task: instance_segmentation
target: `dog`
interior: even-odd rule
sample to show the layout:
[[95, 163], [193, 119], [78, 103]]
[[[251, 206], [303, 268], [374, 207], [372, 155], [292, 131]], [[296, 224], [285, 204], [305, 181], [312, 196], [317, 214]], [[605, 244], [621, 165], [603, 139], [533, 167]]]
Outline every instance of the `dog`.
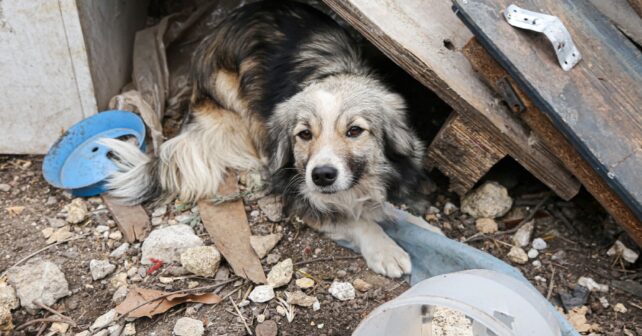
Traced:
[[344, 29], [328, 16], [310, 6], [295, 2], [265, 1], [243, 6], [229, 14], [202, 43], [195, 52], [191, 72], [192, 91], [189, 119], [177, 136], [161, 145], [158, 157], [146, 156], [135, 145], [112, 139], [102, 141], [111, 148], [119, 168], [107, 181], [111, 195], [130, 205], [152, 200], [166, 200], [177, 197], [188, 202], [213, 197], [228, 170], [244, 171], [259, 169], [270, 171], [272, 191], [283, 195], [285, 210], [335, 240], [345, 241], [361, 252], [369, 268], [388, 277], [399, 277], [412, 271], [409, 255], [388, 236], [377, 223], [387, 220], [386, 201], [402, 199], [417, 189], [423, 173], [422, 163], [425, 147], [408, 124], [404, 100], [385, 85], [368, 65], [355, 42]]

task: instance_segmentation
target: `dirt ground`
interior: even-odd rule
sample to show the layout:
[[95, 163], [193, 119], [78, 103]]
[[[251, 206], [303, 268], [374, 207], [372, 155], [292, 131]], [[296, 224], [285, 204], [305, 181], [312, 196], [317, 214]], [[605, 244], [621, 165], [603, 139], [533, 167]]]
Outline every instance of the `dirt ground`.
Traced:
[[[549, 245], [537, 258], [543, 266], [537, 268], [530, 263], [517, 266], [535, 286], [557, 306], [561, 307], [560, 294], [572, 292], [579, 277], [586, 276], [611, 287], [607, 293], [590, 293], [587, 304], [587, 321], [600, 327], [594, 334], [613, 335], [642, 335], [642, 293], [615, 288], [618, 281], [629, 280], [640, 284], [642, 277], [639, 260], [635, 265], [627, 265], [605, 254], [618, 236], [626, 242], [620, 230], [588, 195], [583, 194], [570, 203], [551, 197], [535, 215], [536, 221], [534, 237], [543, 237]], [[296, 307], [296, 315], [291, 323], [276, 312], [276, 299], [264, 304], [250, 304], [239, 309], [254, 332], [258, 314], [276, 322], [280, 335], [349, 335], [370, 311], [409, 288], [403, 280], [386, 279], [369, 271], [361, 258], [308, 228], [290, 223], [270, 223], [253, 202], [247, 202], [246, 208], [253, 233], [260, 234], [281, 231], [285, 236], [274, 250], [283, 259], [292, 257], [297, 271], [302, 268], [321, 283], [306, 292], [319, 298], [321, 308], [317, 311], [307, 308]], [[114, 233], [117, 228], [99, 198], [88, 199], [91, 214], [84, 222], [73, 226], [73, 231], [85, 237], [46, 249], [35, 257], [52, 261], [61, 267], [73, 294], [60, 300], [52, 307], [72, 318], [79, 325], [66, 333], [72, 335], [86, 329], [96, 318], [115, 306], [111, 299], [115, 289], [110, 284], [110, 277], [135, 266], [144, 277], [137, 286], [171, 291], [186, 288], [189, 281], [197, 281], [201, 287], [228, 278], [224, 271], [219, 271], [218, 280], [193, 276], [171, 276], [165, 266], [148, 277], [139, 262], [139, 250], [133, 247], [124, 257], [110, 259], [118, 268], [104, 280], [92, 281], [88, 263], [92, 259], [107, 259], [111, 251], [122, 243], [95, 233], [96, 225], [108, 225]], [[11, 185], [10, 191], [0, 191], [0, 273], [24, 257], [46, 246], [42, 230], [49, 226], [48, 219], [58, 216], [63, 206], [71, 201], [70, 195], [48, 185], [41, 176], [42, 157], [22, 156], [0, 156], [0, 182]], [[186, 315], [204, 321], [207, 335], [246, 335], [244, 326], [228, 299], [214, 305], [183, 304], [152, 318], [140, 318], [134, 322], [138, 335], [170, 335], [177, 319]], [[514, 201], [513, 214], [499, 221], [501, 229], [509, 229], [546, 196], [546, 189], [530, 178], [499, 171], [495, 177], [510, 188]], [[470, 237], [476, 233], [474, 220], [457, 212], [447, 215], [432, 208], [426, 215], [428, 221], [442, 229], [452, 239]], [[358, 292], [355, 300], [339, 301], [326, 291], [333, 279], [351, 282], [358, 277], [374, 285], [366, 294]], [[511, 244], [510, 235], [472, 242], [472, 245], [505, 260]], [[252, 285], [248, 282], [239, 281], [219, 288], [219, 294], [224, 296], [231, 292], [235, 302], [241, 302]], [[458, 201], [441, 186], [429, 199], [431, 205], [441, 210], [448, 200], [458, 205]], [[41, 312], [33, 316], [22, 309], [13, 310], [14, 325], [18, 326], [49, 314]], [[36, 335], [49, 323], [38, 323], [13, 333], [17, 335]], [[182, 212], [170, 205], [163, 221], [170, 222]], [[195, 231], [210, 245], [209, 238], [198, 219], [194, 224]], [[621, 302], [627, 309], [626, 313], [615, 312], [613, 306]], [[296, 288], [293, 280], [288, 287], [277, 290], [277, 295]], [[174, 278], [173, 282], [164, 284], [159, 281], [161, 276]], [[599, 300], [601, 296], [611, 304], [605, 309]], [[18, 214], [10, 207], [25, 207]], [[342, 257], [338, 261], [323, 258]], [[265, 270], [271, 267], [263, 259]]]

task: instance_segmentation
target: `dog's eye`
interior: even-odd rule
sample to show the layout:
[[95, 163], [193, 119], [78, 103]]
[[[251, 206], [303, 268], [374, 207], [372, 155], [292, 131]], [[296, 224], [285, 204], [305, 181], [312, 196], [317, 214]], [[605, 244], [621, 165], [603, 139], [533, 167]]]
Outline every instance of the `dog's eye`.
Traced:
[[346, 136], [349, 137], [356, 137], [362, 134], [364, 130], [360, 127], [356, 126], [353, 126], [347, 131]]
[[311, 140], [312, 136], [312, 133], [308, 130], [303, 130], [296, 135], [303, 140], [307, 141]]

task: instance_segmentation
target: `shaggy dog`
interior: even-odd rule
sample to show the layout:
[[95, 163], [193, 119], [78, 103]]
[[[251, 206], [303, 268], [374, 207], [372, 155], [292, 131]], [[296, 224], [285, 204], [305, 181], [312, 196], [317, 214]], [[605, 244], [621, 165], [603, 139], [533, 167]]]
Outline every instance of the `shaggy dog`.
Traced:
[[308, 224], [336, 240], [344, 240], [359, 249], [371, 270], [393, 278], [411, 271], [410, 257], [376, 223], [387, 220], [384, 202], [401, 198], [417, 188], [422, 170], [423, 145], [407, 124], [404, 100], [381, 82], [365, 62], [356, 43], [335, 21], [313, 8], [296, 2], [268, 1], [250, 4], [235, 10], [203, 41], [194, 56], [192, 72], [193, 89], [190, 115], [180, 134], [162, 145], [158, 157], [147, 157], [131, 144], [116, 140], [104, 141], [112, 150], [121, 169], [108, 180], [111, 194], [131, 204], [174, 197], [189, 201], [213, 197], [228, 170], [269, 169], [273, 191], [282, 194], [289, 214], [299, 216]]

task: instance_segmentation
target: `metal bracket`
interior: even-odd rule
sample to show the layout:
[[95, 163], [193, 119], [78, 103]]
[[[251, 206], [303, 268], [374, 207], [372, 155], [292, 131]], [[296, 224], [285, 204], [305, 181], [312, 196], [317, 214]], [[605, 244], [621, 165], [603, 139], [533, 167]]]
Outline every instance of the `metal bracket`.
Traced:
[[569, 32], [563, 24], [557, 17], [527, 10], [521, 8], [512, 4], [504, 11], [504, 16], [510, 25], [520, 28], [542, 33], [550, 40], [554, 47], [559, 63], [564, 71], [568, 71], [576, 65], [580, 61], [582, 57], [579, 51], [573, 42]]
[[514, 90], [512, 86], [506, 77], [501, 77], [496, 83], [499, 93], [502, 97], [504, 101], [512, 111], [516, 113], [520, 113], [524, 111], [525, 107], [523, 103], [517, 95]]

